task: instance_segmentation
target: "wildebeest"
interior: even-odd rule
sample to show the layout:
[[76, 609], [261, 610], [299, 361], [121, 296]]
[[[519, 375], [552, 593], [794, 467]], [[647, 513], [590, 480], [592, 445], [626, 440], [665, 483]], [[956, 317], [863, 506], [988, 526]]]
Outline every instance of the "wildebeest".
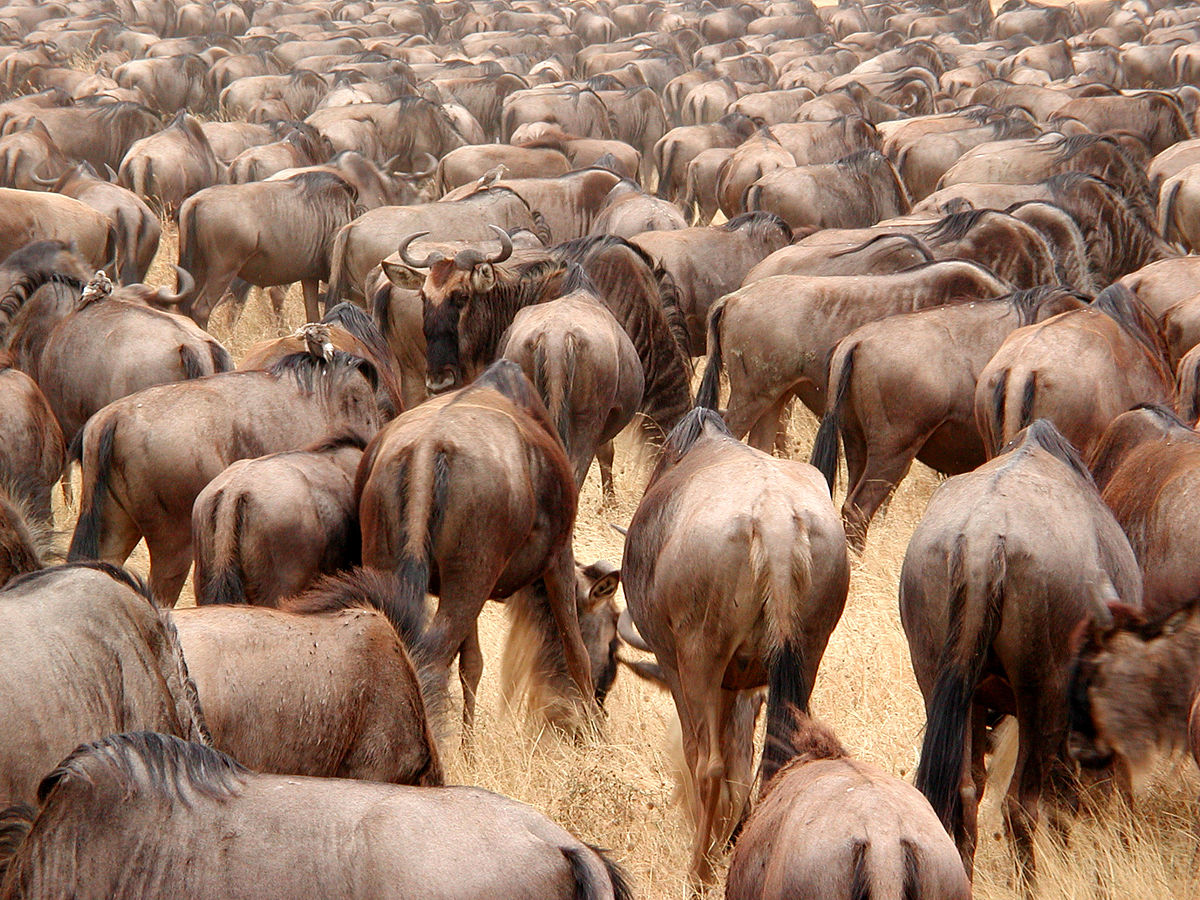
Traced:
[[714, 857], [740, 818], [749, 786], [724, 786], [733, 769], [725, 736], [734, 723], [732, 713], [741, 693], [768, 685], [767, 735], [761, 776], [766, 784], [782, 763], [779, 741], [785, 737], [790, 705], [805, 711], [827, 640], [841, 616], [848, 590], [849, 568], [843, 528], [818, 471], [803, 463], [774, 459], [737, 441], [714, 412], [698, 408], [684, 417], [667, 438], [663, 453], [628, 529], [622, 568], [629, 613], [645, 646], [653, 651], [673, 697], [682, 725], [684, 754], [697, 808], [691, 811], [697, 824], [689, 872], [695, 888], [711, 881]]
[[197, 120], [181, 110], [166, 128], [136, 142], [127, 151], [118, 169], [118, 182], [142, 198], [156, 200], [168, 214], [173, 215], [187, 198], [201, 190], [224, 181], [226, 176], [225, 168], [216, 157]]
[[757, 281], [717, 301], [710, 314], [708, 343], [709, 359], [697, 400], [698, 405], [716, 409], [720, 377], [726, 356], [740, 361], [728, 367], [730, 394], [725, 416], [733, 435], [740, 437], [750, 432], [749, 443], [762, 450], [775, 444], [784, 408], [794, 394], [818, 416], [824, 412], [828, 383], [827, 361], [838, 341], [859, 326], [897, 314], [947, 304], [998, 297], [1012, 289], [980, 265], [960, 260], [922, 264], [888, 276], [776, 276]]
[[355, 189], [339, 175], [315, 171], [284, 180], [240, 185], [219, 185], [205, 189], [185, 200], [179, 211], [179, 265], [193, 276], [197, 284], [181, 304], [181, 310], [205, 327], [212, 311], [235, 277], [246, 283], [262, 287], [302, 282], [307, 321], [319, 320], [317, 284], [329, 278], [334, 239], [340, 229], [356, 217]]
[[995, 300], [942, 306], [871, 322], [851, 332], [836, 345], [829, 363], [830, 404], [826, 408], [812, 453], [812, 462], [826, 477], [832, 490], [836, 476], [839, 435], [845, 447], [848, 489], [842, 512], [851, 546], [861, 551], [871, 518], [906, 474], [914, 458], [951, 476], [973, 470], [988, 458], [975, 421], [976, 377], [1012, 330], [1085, 305], [1085, 299], [1067, 289], [1045, 287], [1014, 293]]
[[787, 761], [765, 789], [765, 795], [744, 825], [731, 858], [725, 900], [823, 900], [827, 898], [921, 898], [925, 900], [970, 900], [971, 890], [960, 856], [925, 797], [905, 782], [872, 765], [852, 759], [830, 728], [796, 711], [794, 728], [783, 736], [781, 754]]
[[401, 608], [394, 575], [361, 570], [321, 579], [302, 595], [284, 600], [282, 610], [218, 605], [175, 610], [170, 613], [215, 746], [256, 771], [433, 786], [443, 784], [443, 774], [417, 672], [426, 635], [423, 608]]
[[[479, 900], [496, 896], [625, 900], [631, 895], [618, 866], [530, 807], [475, 787], [428, 788], [253, 773], [220, 751], [165, 735], [139, 732], [111, 736], [77, 748], [40, 785], [37, 809], [13, 807], [0, 820], [10, 838], [5, 848], [6, 871], [0, 894], [6, 900], [47, 898], [86, 887], [114, 900], [196, 893], [215, 900], [242, 896], [248, 883], [277, 897], [316, 895], [341, 900], [382, 900], [432, 892]], [[202, 855], [188, 865], [175, 864], [180, 848], [219, 846], [222, 852]], [[95, 829], [96, 816], [103, 815], [112, 827]]]
[[61, 429], [47, 400], [33, 379], [13, 366], [8, 355], [0, 350], [0, 446], [3, 450], [0, 460], [0, 486], [6, 490], [10, 499], [22, 504], [29, 514], [40, 522], [49, 524], [52, 520], [51, 497], [52, 488], [62, 475], [66, 464], [66, 448]]
[[636, 347], [609, 309], [589, 290], [583, 288], [551, 301], [519, 309], [497, 347], [500, 356], [518, 363], [539, 393], [572, 464], [577, 489], [581, 490], [593, 457], [598, 459], [604, 496], [613, 497], [613, 439], [633, 418], [642, 402], [644, 378]]
[[1137, 563], [1128, 542], [1073, 447], [1046, 420], [1037, 420], [1014, 438], [1000, 455], [971, 473], [955, 476], [938, 487], [911, 539], [901, 572], [900, 610], [916, 677], [926, 702], [927, 724], [915, 781], [957, 843], [970, 874], [977, 844], [977, 808], [986, 783], [987, 715], [990, 710], [1016, 715], [1019, 736], [1016, 766], [1004, 804], [1005, 818], [1024, 872], [1032, 875], [1034, 831], [1040, 818], [1040, 799], [1070, 800], [1070, 774], [1066, 757], [1068, 689], [1074, 654], [1069, 635], [1090, 616], [1102, 624], [1111, 621], [1110, 600], [1140, 607], [1142, 592]]
[[0, 616], [4, 645], [0, 670], [0, 709], [4, 732], [0, 770], [0, 804], [33, 802], [38, 782], [68, 748], [127, 727], [154, 728], [194, 740], [207, 741], [207, 733], [173, 628], [162, 622], [143, 585], [125, 571], [102, 563], [46, 568], [11, 581], [0, 594]]
[[332, 436], [310, 447], [237, 461], [210, 481], [197, 496], [191, 511], [192, 544], [195, 563], [194, 585], [197, 604], [247, 604], [275, 606], [280, 599], [300, 593], [321, 575], [352, 567], [358, 560], [360, 548], [354, 478], [367, 440], [363, 436], [350, 432]]
[[1090, 455], [1110, 421], [1126, 410], [1140, 402], [1171, 403], [1175, 385], [1158, 328], [1146, 309], [1128, 289], [1118, 284], [1106, 288], [1088, 308], [1069, 311], [1011, 332], [979, 374], [975, 400], [976, 418], [986, 451], [993, 453], [1036, 418], [1047, 418], [1085, 457]]
[[369, 363], [336, 353], [330, 361], [300, 353], [284, 359], [267, 371], [229, 372], [188, 381], [148, 388], [110, 404], [90, 419], [83, 432], [80, 450], [84, 481], [80, 515], [71, 542], [69, 558], [123, 562], [143, 536], [151, 555], [150, 584], [157, 601], [173, 606], [191, 565], [191, 512], [195, 498], [208, 483], [234, 461], [305, 446], [348, 427], [367, 436], [372, 435], [382, 422], [374, 395], [375, 380]]
[[48, 549], [46, 528], [29, 514], [29, 505], [17, 490], [9, 486], [13, 480], [6, 476], [0, 476], [0, 589], [17, 577], [43, 568], [43, 557]]
[[34, 242], [55, 241], [72, 244], [75, 254], [93, 269], [103, 267], [112, 256], [114, 231], [107, 218], [88, 205], [72, 198], [56, 194], [0, 188], [0, 222], [4, 223], [0, 246], [0, 258], [5, 258]]
[[[576, 510], [576, 491], [570, 464], [539, 397], [516, 363], [502, 359], [464, 389], [434, 398], [390, 422], [366, 448], [355, 482], [363, 541], [362, 560], [367, 567], [398, 573], [404, 595], [423, 596], [427, 590], [439, 596], [430, 642], [430, 655], [444, 681], [457, 655], [464, 699], [463, 718], [466, 728], [473, 722], [476, 690], [484, 666], [475, 623], [486, 600], [507, 598], [513, 612], [536, 622], [532, 631], [541, 642], [560, 641], [564, 649], [563, 661], [579, 695], [565, 699], [590, 706], [593, 688], [587, 650], [581, 638], [570, 537]], [[539, 579], [546, 581], [545, 608], [537, 608], [527, 586]]]
[[716, 227], [679, 229], [671, 231], [646, 231], [629, 239], [670, 274], [679, 292], [679, 304], [687, 326], [691, 355], [698, 356], [705, 352], [706, 326], [709, 309], [718, 298], [740, 287], [748, 271], [765, 257], [789, 244], [793, 233], [784, 221], [772, 213], [746, 213]]
[[[487, 257], [471, 247], [445, 259], [440, 253], [418, 260], [406, 255], [414, 234], [402, 243], [402, 257], [411, 269], [428, 269], [421, 291], [428, 366], [427, 379], [431, 391], [445, 390], [468, 381], [497, 357], [501, 338], [519, 309], [550, 301], [580, 288], [593, 292], [632, 339], [644, 372], [641, 410], [661, 432], [668, 432], [690, 406], [690, 367], [683, 326], [671, 277], [639, 249], [619, 237], [600, 235], [562, 244], [548, 252], [530, 251], [504, 266], [512, 252], [512, 241], [504, 234], [499, 253]], [[396, 282], [403, 273], [387, 272]]]
[[[150, 386], [197, 378], [233, 369], [232, 360], [225, 348], [190, 319], [135, 302], [140, 294], [170, 304], [181, 298], [160, 287], [156, 293], [140, 284], [112, 290], [111, 282], [100, 286], [95, 278], [85, 288], [75, 308], [56, 324], [44, 344], [38, 368], [38, 380], [61, 426], [65, 442], [70, 445], [89, 417], [109, 403]], [[186, 284], [186, 273], [180, 277]]]
[[1200, 479], [1200, 435], [1162, 406], [1144, 405], [1119, 415], [1110, 422], [1088, 461], [1101, 494], [1127, 535], [1143, 574], [1143, 606], [1147, 619], [1160, 621], [1200, 596], [1200, 572], [1187, 548], [1194, 544], [1195, 517], [1190, 512]]
[[1070, 747], [1072, 756], [1087, 769], [1111, 770], [1119, 792], [1131, 802], [1134, 778], [1148, 769], [1156, 751], [1169, 751], [1188, 747], [1196, 754], [1196, 699], [1200, 691], [1200, 607], [1193, 598], [1186, 606], [1167, 615], [1155, 615], [1113, 604], [1110, 618], [1098, 617], [1077, 628], [1078, 659], [1071, 678]]

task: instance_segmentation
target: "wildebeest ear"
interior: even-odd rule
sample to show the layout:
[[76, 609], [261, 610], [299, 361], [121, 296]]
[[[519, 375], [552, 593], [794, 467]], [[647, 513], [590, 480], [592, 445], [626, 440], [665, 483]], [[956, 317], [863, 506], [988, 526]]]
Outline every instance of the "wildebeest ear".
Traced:
[[490, 291], [496, 282], [496, 277], [494, 267], [489, 263], [484, 262], [474, 267], [470, 277], [472, 289], [477, 292], [481, 293]]
[[1194, 613], [1194, 607], [1189, 606], [1188, 608], [1182, 609], [1175, 612], [1166, 619], [1162, 624], [1160, 632], [1162, 636], [1170, 636], [1175, 634], [1184, 629]]
[[615, 595], [620, 579], [620, 571], [618, 570], [606, 574], [595, 581], [588, 592], [587, 606], [590, 610], [607, 601]]
[[381, 264], [382, 270], [390, 282], [397, 287], [410, 290], [421, 288], [424, 282], [424, 276], [419, 272], [402, 263], [384, 260]]

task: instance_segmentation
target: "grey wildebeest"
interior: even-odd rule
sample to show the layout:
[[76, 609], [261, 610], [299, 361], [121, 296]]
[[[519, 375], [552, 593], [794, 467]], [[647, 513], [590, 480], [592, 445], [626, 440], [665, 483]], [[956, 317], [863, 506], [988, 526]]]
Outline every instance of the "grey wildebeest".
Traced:
[[[156, 291], [137, 284], [113, 290], [110, 282], [93, 279], [84, 289], [75, 308], [56, 324], [45, 342], [38, 367], [38, 380], [61, 426], [65, 442], [70, 445], [91, 415], [115, 400], [151, 386], [197, 378], [233, 369], [232, 359], [224, 347], [190, 319], [136, 302], [141, 297], [163, 304], [177, 303], [181, 296], [161, 287]], [[181, 273], [181, 280], [186, 288], [188, 275]]]
[[[476, 690], [484, 665], [475, 621], [488, 598], [507, 599], [515, 615], [538, 623], [533, 632], [541, 642], [561, 641], [564, 665], [578, 694], [566, 697], [568, 707], [592, 704], [593, 680], [579, 625], [571, 535], [576, 509], [576, 491], [570, 464], [542, 403], [517, 363], [501, 359], [466, 388], [430, 400], [387, 424], [367, 447], [356, 476], [364, 566], [398, 573], [404, 596], [436, 593], [439, 599], [431, 627], [430, 657], [444, 682], [457, 655], [464, 699], [463, 719], [466, 729], [473, 723]], [[543, 578], [546, 590], [540, 599], [528, 586]]]
[[331, 436], [311, 447], [237, 461], [210, 481], [196, 497], [191, 513], [192, 543], [195, 562], [194, 584], [197, 604], [247, 604], [270, 606], [309, 587], [321, 574], [348, 568], [358, 561], [360, 546], [354, 479], [367, 439], [353, 432]]
[[[871, 518], [907, 473], [914, 458], [950, 476], [970, 471], [988, 459], [975, 420], [976, 378], [1011, 331], [1068, 310], [1083, 308], [1087, 300], [1065, 288], [1045, 287], [1017, 292], [995, 300], [942, 306], [871, 322], [851, 332], [836, 345], [828, 365], [831, 402], [827, 405], [814, 445], [811, 463], [822, 471], [833, 490], [837, 471], [839, 435], [845, 448], [849, 489], [841, 512], [852, 546], [861, 552]], [[903, 417], [894, 415], [895, 409], [905, 409]]]
[[971, 473], [953, 477], [938, 487], [908, 546], [901, 574], [900, 609], [916, 677], [926, 702], [927, 725], [915, 781], [956, 841], [970, 873], [977, 843], [977, 807], [986, 783], [987, 715], [992, 710], [1017, 716], [1018, 746], [1015, 770], [1004, 803], [1004, 815], [1024, 873], [1033, 874], [1033, 841], [1041, 799], [1071, 800], [1070, 775], [1066, 754], [1068, 689], [1073, 658], [1070, 633], [1090, 617], [1108, 623], [1110, 600], [1140, 607], [1142, 588], [1137, 563], [1128, 542], [1074, 449], [1046, 420], [1038, 420], [1016, 436], [1003, 453]]
[[[280, 898], [317, 895], [335, 900], [392, 900], [430, 892], [472, 900], [501, 896], [572, 900], [627, 900], [631, 895], [619, 867], [532, 808], [483, 789], [468, 787], [431, 788], [253, 773], [222, 752], [166, 735], [140, 732], [112, 736], [79, 747], [41, 782], [37, 809], [13, 807], [0, 820], [8, 836], [0, 895], [5, 900], [48, 898], [82, 887], [115, 900], [194, 893], [218, 900], [243, 896], [247, 883]], [[175, 864], [180, 849], [219, 846], [222, 852], [201, 854], [188, 866]], [[96, 830], [94, 823], [101, 810], [111, 827]]]
[[765, 789], [765, 795], [745, 823], [731, 858], [725, 900], [824, 900], [828, 898], [918, 898], [922, 900], [970, 900], [971, 888], [958, 852], [925, 797], [909, 784], [868, 763], [852, 758], [828, 727], [796, 711], [793, 731], [784, 735], [781, 755], [788, 760]]
[[1088, 461], [1101, 494], [1127, 535], [1143, 574], [1143, 605], [1147, 619], [1160, 621], [1200, 596], [1200, 567], [1195, 566], [1190, 549], [1196, 536], [1196, 521], [1191, 512], [1200, 481], [1200, 435], [1164, 407], [1144, 404], [1112, 419]]
[[9, 356], [0, 350], [0, 448], [0, 484], [11, 500], [20, 503], [30, 516], [43, 523], [52, 522], [51, 493], [53, 486], [61, 477], [66, 464], [66, 448], [61, 429], [47, 400], [33, 379], [13, 366]]
[[1154, 763], [1155, 751], [1171, 751], [1188, 747], [1196, 754], [1197, 698], [1200, 694], [1200, 607], [1194, 598], [1184, 607], [1166, 615], [1153, 615], [1113, 603], [1109, 615], [1081, 624], [1075, 635], [1079, 655], [1072, 673], [1070, 693], [1070, 753], [1085, 769], [1111, 771], [1120, 794], [1132, 802], [1134, 780]]
[[301, 174], [284, 180], [238, 185], [218, 185], [201, 191], [185, 200], [179, 211], [179, 265], [194, 277], [196, 284], [179, 308], [204, 328], [213, 309], [235, 278], [260, 287], [302, 283], [307, 321], [319, 320], [318, 283], [329, 278], [334, 236], [356, 216], [356, 195], [352, 186], [340, 176], [324, 171]]
[[171, 611], [170, 619], [177, 631], [190, 676], [194, 683], [214, 745], [256, 771], [433, 786], [443, 784], [443, 775], [418, 672], [426, 633], [423, 607], [401, 608], [394, 574], [360, 570], [321, 579], [304, 594], [283, 601], [281, 609], [213, 605]]
[[942, 305], [996, 297], [1011, 292], [1011, 287], [977, 264], [959, 260], [921, 264], [894, 274], [873, 276], [776, 276], [757, 281], [716, 302], [709, 317], [708, 363], [697, 399], [698, 405], [716, 409], [720, 376], [726, 354], [741, 361], [728, 369], [730, 392], [725, 418], [734, 436], [750, 434], [750, 445], [769, 450], [779, 434], [783, 409], [794, 394], [818, 416], [824, 412], [828, 382], [828, 360], [837, 342], [859, 326], [894, 315]]
[[696, 825], [689, 873], [694, 888], [711, 881], [714, 858], [740, 819], [750, 786], [725, 784], [733, 770], [733, 756], [746, 750], [729, 746], [728, 733], [736, 721], [736, 707], [746, 702], [747, 693], [768, 685], [767, 735], [762, 762], [763, 783], [768, 782], [782, 763], [779, 741], [786, 737], [790, 707], [806, 710], [821, 657], [845, 604], [849, 581], [849, 565], [843, 528], [818, 471], [804, 463], [774, 459], [735, 440], [717, 414], [700, 408], [686, 415], [668, 437], [662, 455], [627, 532], [622, 570], [629, 613], [643, 646], [653, 652], [679, 712]]
[[1090, 455], [1110, 421], [1129, 408], [1141, 402], [1171, 403], [1175, 387], [1163, 342], [1152, 316], [1128, 289], [1118, 283], [1105, 289], [1088, 308], [1069, 311], [1011, 332], [979, 374], [975, 398], [976, 419], [985, 449], [992, 454], [1035, 418], [1047, 418], [1085, 457]]
[[286, 358], [267, 371], [229, 372], [198, 379], [148, 388], [110, 404], [90, 419], [82, 434], [80, 450], [84, 481], [80, 515], [71, 542], [69, 558], [123, 562], [143, 536], [151, 555], [150, 584], [157, 601], [173, 606], [192, 563], [191, 516], [194, 500], [207, 484], [234, 461], [309, 445], [347, 427], [371, 436], [382, 422], [375, 398], [375, 380], [371, 364], [335, 352], [331, 361], [301, 353]]
[[141, 583], [124, 571], [101, 563], [46, 568], [11, 581], [0, 594], [0, 620], [5, 643], [0, 670], [0, 710], [5, 731], [0, 770], [0, 804], [33, 802], [38, 782], [66, 749], [126, 727], [154, 728], [195, 740], [207, 741], [207, 734], [173, 627], [163, 622]]
[[803, 227], [824, 228], [834, 227], [847, 228], [870, 226], [881, 220], [907, 214], [911, 204], [907, 190], [891, 162], [876, 150], [863, 150], [832, 163], [778, 169], [763, 176], [749, 186], [745, 194], [745, 211], [768, 211], [777, 214], [795, 231]]
[[644, 250], [648, 256], [669, 273], [679, 293], [679, 305], [687, 326], [691, 356], [700, 356], [705, 352], [706, 326], [709, 309], [717, 299], [741, 286], [748, 271], [761, 260], [790, 243], [793, 234], [785, 222], [773, 214], [760, 212], [741, 215], [719, 226], [678, 229], [670, 231], [646, 231], [631, 238], [630, 242]]
[[[690, 407], [690, 367], [685, 330], [677, 309], [676, 291], [669, 275], [638, 248], [623, 239], [603, 234], [561, 244], [549, 251], [532, 251], [504, 266], [512, 251], [511, 240], [504, 234], [499, 253], [489, 256], [468, 248], [447, 259], [436, 253], [421, 260], [407, 259], [409, 268], [429, 269], [421, 289], [428, 366], [427, 378], [431, 391], [445, 390], [468, 381], [497, 357], [503, 335], [521, 308], [553, 300], [575, 290], [586, 289], [593, 293], [629, 335], [641, 363], [643, 378], [641, 411], [665, 434]], [[388, 272], [396, 283], [402, 273]], [[401, 245], [405, 250], [415, 235]]]

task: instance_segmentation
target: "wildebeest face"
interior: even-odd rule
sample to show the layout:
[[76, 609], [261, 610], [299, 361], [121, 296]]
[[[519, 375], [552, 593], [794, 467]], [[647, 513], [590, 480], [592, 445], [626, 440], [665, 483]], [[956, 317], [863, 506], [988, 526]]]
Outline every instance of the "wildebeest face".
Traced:
[[473, 299], [462, 273], [455, 269], [452, 260], [443, 260], [434, 264], [426, 278], [421, 293], [423, 312], [423, 327], [426, 343], [427, 369], [426, 382], [431, 393], [438, 393], [458, 387], [465, 381], [462, 363], [460, 325]]
[[577, 606], [579, 611], [581, 632], [589, 654], [596, 701], [602, 707], [615, 680], [617, 671], [617, 651], [620, 641], [617, 632], [617, 610], [614, 600], [620, 577], [620, 571], [605, 559], [586, 567], [577, 567]]

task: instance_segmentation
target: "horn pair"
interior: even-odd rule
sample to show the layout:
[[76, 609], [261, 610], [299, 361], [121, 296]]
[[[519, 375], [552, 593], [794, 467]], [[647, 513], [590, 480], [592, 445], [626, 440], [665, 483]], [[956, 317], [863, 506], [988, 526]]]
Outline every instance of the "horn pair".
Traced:
[[[512, 242], [507, 232], [495, 225], [488, 225], [499, 237], [502, 246], [495, 256], [488, 257], [474, 249], [467, 249], [459, 252], [453, 259], [457, 268], [468, 269], [485, 262], [495, 264], [507, 260], [513, 252]], [[401, 241], [398, 248], [398, 253], [402, 261], [412, 268], [428, 268], [445, 258], [444, 254], [433, 250], [422, 261], [408, 255], [408, 247], [414, 241], [429, 234], [429, 232], [418, 232], [408, 236]]]

